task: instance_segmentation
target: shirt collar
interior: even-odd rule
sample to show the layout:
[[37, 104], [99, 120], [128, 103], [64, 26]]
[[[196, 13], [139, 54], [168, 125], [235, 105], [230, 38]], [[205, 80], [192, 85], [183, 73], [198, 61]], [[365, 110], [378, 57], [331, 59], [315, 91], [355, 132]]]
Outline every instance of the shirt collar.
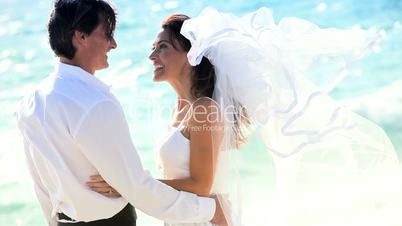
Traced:
[[89, 85], [98, 87], [107, 91], [109, 91], [111, 87], [107, 85], [102, 81], [93, 75], [87, 72], [81, 68], [73, 65], [66, 64], [59, 62], [58, 63], [53, 74], [62, 77], [73, 77], [78, 79], [88, 84]]

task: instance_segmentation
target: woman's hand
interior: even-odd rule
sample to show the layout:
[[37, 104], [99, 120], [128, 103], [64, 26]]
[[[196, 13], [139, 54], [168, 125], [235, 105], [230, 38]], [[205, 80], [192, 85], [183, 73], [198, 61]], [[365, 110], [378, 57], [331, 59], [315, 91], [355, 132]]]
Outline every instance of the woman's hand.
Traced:
[[[225, 216], [225, 214], [222, 207], [222, 200], [219, 200], [218, 196], [214, 194], [213, 194], [208, 197], [215, 199], [216, 207], [215, 213], [212, 220], [210, 221], [215, 225], [224, 226], [228, 226], [228, 221]], [[230, 208], [226, 207], [226, 211], [231, 211]]]
[[90, 189], [103, 195], [110, 198], [117, 198], [121, 197], [120, 193], [119, 193], [105, 181], [104, 180], [100, 175], [94, 175], [90, 177], [90, 181], [85, 184], [90, 188]]

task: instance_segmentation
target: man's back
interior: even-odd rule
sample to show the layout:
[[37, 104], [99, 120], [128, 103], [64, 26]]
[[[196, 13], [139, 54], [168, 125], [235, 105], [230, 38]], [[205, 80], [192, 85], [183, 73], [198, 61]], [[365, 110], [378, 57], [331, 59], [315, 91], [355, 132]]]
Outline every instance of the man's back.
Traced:
[[[37, 173], [34, 177], [37, 193], [43, 193], [39, 197], [44, 197], [45, 200], [40, 200], [45, 209], [53, 208], [47, 211], [63, 212], [73, 218], [84, 220], [92, 220], [109, 217], [115, 214], [128, 203], [123, 199], [110, 199], [101, 197], [88, 189], [85, 184], [90, 175], [99, 173], [81, 150], [75, 138], [76, 133], [80, 128], [81, 123], [93, 106], [101, 102], [112, 102], [118, 105], [118, 103], [110, 93], [107, 86], [93, 76], [76, 67], [63, 64], [60, 64], [58, 70], [43, 81], [34, 92], [25, 98], [18, 113], [18, 124], [23, 134], [27, 159], [31, 170]], [[94, 206], [103, 208], [92, 210]]]

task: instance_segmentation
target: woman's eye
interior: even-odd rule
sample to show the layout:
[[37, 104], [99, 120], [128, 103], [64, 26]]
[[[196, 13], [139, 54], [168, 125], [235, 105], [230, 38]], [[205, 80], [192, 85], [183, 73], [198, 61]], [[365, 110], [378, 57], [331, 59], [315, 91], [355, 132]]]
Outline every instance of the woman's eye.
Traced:
[[161, 49], [169, 47], [165, 44], [159, 44], [157, 47], [153, 46], [152, 48], [151, 46], [151, 51], [155, 51], [157, 49]]

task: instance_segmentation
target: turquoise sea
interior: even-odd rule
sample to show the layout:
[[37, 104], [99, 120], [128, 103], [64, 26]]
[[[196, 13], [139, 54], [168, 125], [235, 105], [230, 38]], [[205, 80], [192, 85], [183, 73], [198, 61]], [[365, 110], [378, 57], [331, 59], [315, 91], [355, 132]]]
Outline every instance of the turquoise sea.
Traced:
[[[153, 39], [159, 29], [161, 21], [169, 14], [179, 12], [195, 17], [205, 6], [212, 6], [222, 11], [230, 12], [239, 16], [263, 6], [271, 8], [277, 21], [286, 16], [295, 16], [310, 20], [322, 27], [350, 28], [354, 26], [359, 26], [366, 29], [373, 27], [384, 30], [385, 38], [375, 52], [354, 65], [355, 73], [341, 83], [339, 87], [332, 93], [335, 98], [345, 102], [358, 112], [383, 127], [398, 150], [398, 156], [402, 156], [402, 0], [338, 0], [334, 1], [302, 0], [251, 0], [245, 1], [201, 0], [181, 0], [173, 1], [151, 0], [136, 1], [132, 0], [113, 0], [118, 10], [118, 26], [116, 32], [117, 49], [112, 51], [109, 56], [111, 66], [96, 75], [113, 87], [113, 91], [122, 103], [131, 128], [132, 137], [145, 167], [155, 175], [159, 176], [154, 162], [152, 149], [159, 137], [163, 135], [171, 108], [176, 102], [174, 91], [166, 84], [153, 84], [152, 79], [152, 65], [147, 59]], [[52, 2], [48, 0], [0, 0], [0, 194], [0, 226], [35, 226], [46, 225], [34, 194], [30, 177], [25, 165], [22, 146], [13, 115], [14, 110], [19, 100], [42, 79], [52, 72], [56, 59], [48, 46], [46, 24]], [[264, 183], [272, 183], [273, 178], [271, 174], [264, 174], [260, 172], [272, 172], [269, 165], [260, 162], [270, 162], [269, 157], [261, 157], [262, 147], [253, 137], [243, 151], [244, 162], [241, 173], [245, 177], [246, 202], [252, 202], [254, 193], [264, 188]], [[138, 226], [161, 225], [161, 222], [139, 212]], [[266, 214], [264, 209], [254, 210], [253, 215]]]

